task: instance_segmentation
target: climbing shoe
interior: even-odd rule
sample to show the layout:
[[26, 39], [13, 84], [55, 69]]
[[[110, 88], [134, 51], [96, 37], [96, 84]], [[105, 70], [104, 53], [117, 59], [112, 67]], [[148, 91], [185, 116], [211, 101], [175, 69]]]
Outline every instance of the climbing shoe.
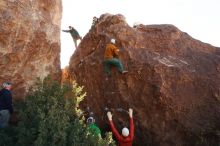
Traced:
[[128, 71], [124, 71], [126, 70], [122, 71], [122, 74], [128, 73]]

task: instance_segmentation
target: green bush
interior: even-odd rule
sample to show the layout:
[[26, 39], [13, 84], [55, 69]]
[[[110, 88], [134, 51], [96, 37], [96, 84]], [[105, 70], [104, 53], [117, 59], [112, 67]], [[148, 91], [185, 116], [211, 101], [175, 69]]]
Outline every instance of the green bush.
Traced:
[[0, 138], [1, 136], [0, 145], [2, 146], [6, 145], [7, 146], [13, 145], [14, 146], [102, 146], [115, 145], [113, 140], [111, 134], [107, 133], [106, 137], [103, 139], [89, 132], [85, 124], [84, 125], [85, 121], [80, 117], [82, 112], [79, 108], [79, 104], [84, 98], [86, 94], [83, 92], [83, 88], [78, 86], [74, 83], [72, 87], [66, 85], [62, 86], [47, 79], [43, 83], [39, 82], [37, 83], [36, 87], [31, 90], [28, 95], [25, 99], [17, 108], [19, 111], [19, 122], [18, 126], [12, 127], [8, 127], [4, 129], [0, 130]]

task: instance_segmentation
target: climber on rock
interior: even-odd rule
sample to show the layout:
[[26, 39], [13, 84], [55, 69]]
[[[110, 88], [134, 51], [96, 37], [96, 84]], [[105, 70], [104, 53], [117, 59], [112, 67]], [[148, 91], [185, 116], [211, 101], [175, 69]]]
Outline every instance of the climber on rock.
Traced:
[[93, 117], [89, 117], [87, 120], [87, 122], [88, 128], [90, 133], [96, 135], [94, 136], [99, 136], [97, 137], [101, 138], [101, 131], [97, 126], [95, 123], [95, 119]]
[[118, 59], [119, 55], [119, 50], [115, 45], [116, 40], [115, 39], [111, 39], [111, 43], [108, 43], [106, 46], [104, 57], [104, 70], [106, 74], [110, 75], [111, 73], [111, 65], [115, 66], [119, 72], [121, 72], [123, 74], [129, 72], [125, 70], [124, 71], [123, 66], [120, 60]]
[[132, 146], [132, 144], [134, 136], [134, 130], [133, 115], [133, 111], [130, 107], [128, 114], [129, 112], [130, 122], [130, 133], [128, 129], [129, 128], [124, 127], [122, 130], [122, 136], [118, 133], [117, 129], [116, 129], [112, 120], [112, 116], [111, 112], [107, 112], [107, 114], [110, 124], [111, 129], [118, 142], [118, 146]]
[[93, 18], [92, 27], [96, 25], [98, 23], [99, 19], [95, 16]]
[[75, 46], [76, 50], [77, 48], [77, 40], [80, 40], [78, 39], [82, 40], [82, 38], [79, 34], [78, 32], [74, 27], [70, 26], [69, 25], [69, 30], [63, 30], [61, 31], [70, 33], [73, 39]]

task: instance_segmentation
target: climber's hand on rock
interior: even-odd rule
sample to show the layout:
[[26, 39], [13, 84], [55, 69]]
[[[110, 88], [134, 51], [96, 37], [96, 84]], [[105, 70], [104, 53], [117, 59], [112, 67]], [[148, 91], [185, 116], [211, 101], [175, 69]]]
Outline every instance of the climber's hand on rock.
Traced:
[[112, 116], [111, 112], [107, 112], [107, 114], [109, 121], [112, 121]]
[[132, 118], [133, 116], [133, 109], [129, 108], [129, 117]]

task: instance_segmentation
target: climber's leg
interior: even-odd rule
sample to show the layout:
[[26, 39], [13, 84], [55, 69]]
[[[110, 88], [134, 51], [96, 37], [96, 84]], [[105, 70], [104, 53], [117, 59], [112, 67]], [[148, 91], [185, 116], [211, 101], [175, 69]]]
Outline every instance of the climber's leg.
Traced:
[[123, 66], [120, 60], [116, 58], [112, 58], [114, 59], [111, 59], [111, 64], [115, 66], [116, 67], [118, 71], [122, 73], [124, 69], [123, 70]]
[[10, 117], [10, 114], [8, 110], [1, 110], [0, 113], [0, 129], [5, 127], [9, 124], [8, 123]]
[[76, 50], [77, 48], [77, 40], [75, 39], [73, 39], [75, 47]]
[[111, 75], [111, 70], [110, 66], [111, 64], [111, 60], [106, 60], [103, 62], [104, 66], [104, 71], [107, 75]]

